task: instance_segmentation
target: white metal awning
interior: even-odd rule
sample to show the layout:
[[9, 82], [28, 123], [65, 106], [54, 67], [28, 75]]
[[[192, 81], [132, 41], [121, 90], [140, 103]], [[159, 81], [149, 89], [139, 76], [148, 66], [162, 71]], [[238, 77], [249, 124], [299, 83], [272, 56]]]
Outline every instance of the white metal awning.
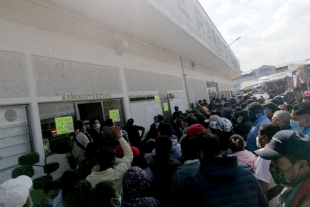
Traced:
[[127, 35], [166, 51], [191, 61], [195, 64], [203, 66], [221, 73], [233, 78], [240, 76], [241, 72], [239, 62], [213, 23], [203, 9], [197, 0], [190, 1], [144, 0], [53, 0], [42, 0], [45, 2], [84, 18], [118, 33]]

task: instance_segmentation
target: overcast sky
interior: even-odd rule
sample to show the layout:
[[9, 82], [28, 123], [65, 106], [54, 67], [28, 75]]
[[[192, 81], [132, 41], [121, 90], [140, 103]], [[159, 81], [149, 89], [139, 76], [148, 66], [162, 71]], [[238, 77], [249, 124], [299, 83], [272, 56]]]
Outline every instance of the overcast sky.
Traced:
[[276, 65], [286, 63], [290, 63], [299, 60], [310, 58], [310, 0], [199, 0], [199, 1], [228, 44], [241, 35], [241, 39], [232, 44], [231, 48], [239, 60], [241, 66], [241, 70], [244, 71], [255, 69], [263, 65]]

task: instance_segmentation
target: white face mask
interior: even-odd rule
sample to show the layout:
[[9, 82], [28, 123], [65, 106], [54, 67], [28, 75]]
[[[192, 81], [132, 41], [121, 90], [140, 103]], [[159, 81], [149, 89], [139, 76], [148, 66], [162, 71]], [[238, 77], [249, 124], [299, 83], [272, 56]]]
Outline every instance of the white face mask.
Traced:
[[122, 203], [122, 200], [120, 195], [118, 199], [114, 198], [111, 199], [112, 202], [114, 207], [120, 207]]
[[256, 138], [256, 144], [258, 148], [262, 148], [261, 143], [260, 145], [259, 138], [262, 137], [258, 135]]
[[238, 117], [238, 118], [237, 122], [240, 123], [242, 123], [243, 119], [242, 117]]
[[160, 123], [159, 122], [155, 122], [155, 125], [158, 126], [159, 126]]
[[101, 126], [100, 122], [99, 124], [96, 124], [96, 130], [98, 130], [99, 131]]

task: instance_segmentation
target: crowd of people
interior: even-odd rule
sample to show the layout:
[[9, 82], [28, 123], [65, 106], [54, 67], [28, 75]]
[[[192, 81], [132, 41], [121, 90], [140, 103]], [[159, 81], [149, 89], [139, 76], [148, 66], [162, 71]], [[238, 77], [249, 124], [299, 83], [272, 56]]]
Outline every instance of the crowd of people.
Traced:
[[[47, 184], [44, 190], [45, 198], [33, 206], [52, 206], [56, 207], [79, 206], [114, 206], [137, 207], [180, 206], [221, 206], [226, 207], [249, 206], [310, 207], [310, 92], [301, 93], [299, 87], [291, 91], [286, 91], [283, 96], [277, 95], [275, 91], [269, 91], [269, 100], [254, 96], [250, 93], [240, 96], [234, 97], [230, 100], [213, 98], [208, 104], [206, 100], [196, 102], [195, 106], [182, 113], [176, 105], [172, 120], [167, 120], [161, 115], [154, 116], [154, 121], [146, 135], [143, 127], [134, 125], [134, 119], [129, 119], [122, 129], [116, 126], [110, 119], [100, 123], [99, 119], [92, 120], [90, 130], [86, 130], [85, 125], [82, 121], [75, 122], [75, 131], [72, 137], [73, 148], [72, 153], [77, 165], [64, 173], [61, 179]], [[4, 207], [19, 206], [32, 206], [29, 190], [32, 182], [27, 176], [21, 176], [15, 179], [11, 179], [0, 185], [0, 200]]]

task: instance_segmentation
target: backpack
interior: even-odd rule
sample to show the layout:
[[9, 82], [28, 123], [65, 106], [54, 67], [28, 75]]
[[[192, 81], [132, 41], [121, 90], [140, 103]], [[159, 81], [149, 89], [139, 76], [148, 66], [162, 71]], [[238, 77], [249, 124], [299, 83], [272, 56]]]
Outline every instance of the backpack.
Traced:
[[75, 142], [79, 148], [80, 148], [85, 151], [86, 148], [79, 142], [78, 141], [76, 138], [76, 135], [81, 132], [82, 133], [85, 135], [86, 135], [90, 142], [94, 142], [93, 141], [89, 134], [88, 133], [84, 133], [84, 132], [80, 130], [79, 132], [75, 133], [73, 133], [72, 143], [73, 142]]
[[[81, 132], [85, 134], [91, 143], [92, 141], [92, 139], [88, 133], [84, 133], [84, 132], [80, 130], [79, 132], [75, 133], [76, 132], [71, 133], [71, 137], [73, 137], [72, 140], [72, 146], [74, 145], [74, 141], [76, 143], [78, 147], [82, 149], [84, 151], [85, 151], [85, 147], [76, 139], [76, 135]], [[67, 160], [70, 168], [72, 169], [76, 169], [77, 167], [77, 159], [75, 157], [72, 153], [72, 152], [67, 155]]]

